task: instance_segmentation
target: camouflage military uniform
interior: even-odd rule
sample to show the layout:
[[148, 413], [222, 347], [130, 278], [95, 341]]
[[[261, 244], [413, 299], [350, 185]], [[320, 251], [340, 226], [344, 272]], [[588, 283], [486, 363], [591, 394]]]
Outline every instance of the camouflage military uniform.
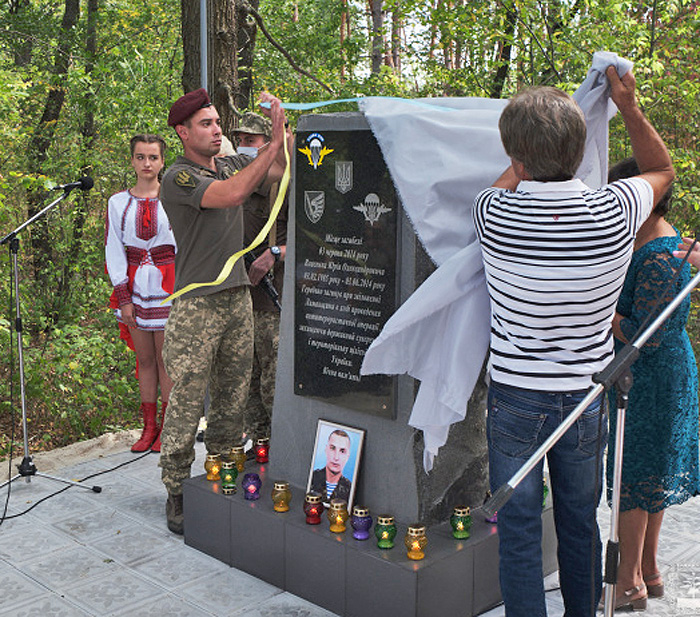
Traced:
[[278, 348], [279, 344], [279, 332], [280, 318], [278, 314], [262, 311], [254, 311], [254, 357], [247, 403], [246, 408], [246, 433], [253, 438], [270, 437], [271, 417], [274, 399]]
[[247, 396], [252, 358], [252, 335], [253, 327], [250, 295], [247, 287], [239, 286], [207, 296], [175, 299], [166, 328], [163, 355], [166, 370], [174, 382], [163, 432], [160, 463], [163, 481], [170, 494], [182, 493], [182, 482], [190, 476], [190, 467], [195, 458], [194, 445], [197, 425], [202, 412], [202, 404], [208, 385], [211, 399], [205, 440], [208, 453], [228, 453], [234, 445], [240, 445], [243, 428], [242, 406]]
[[[163, 356], [166, 370], [174, 383], [163, 428], [160, 463], [163, 481], [170, 495], [181, 495], [183, 481], [190, 476], [190, 468], [195, 457], [194, 442], [207, 386], [210, 392], [211, 403], [205, 440], [208, 453], [223, 453], [240, 444], [252, 359], [252, 307], [245, 268], [240, 261], [221, 285], [197, 288], [174, 301], [165, 333]], [[202, 195], [212, 181], [226, 179], [251, 161], [246, 157], [231, 156], [216, 159], [216, 171], [198, 165], [181, 156], [167, 171], [161, 187], [161, 198], [171, 223], [176, 240], [183, 250], [176, 259], [176, 291], [193, 282], [207, 282], [215, 280], [229, 256], [243, 247], [243, 208], [205, 209], [200, 207]]]
[[[246, 433], [254, 439], [270, 436], [271, 418], [274, 398], [279, 336], [280, 314], [278, 309], [260, 284], [250, 288], [253, 304], [254, 326], [254, 352], [252, 373], [246, 409]], [[277, 190], [273, 189], [270, 194], [255, 192], [247, 199], [243, 207], [246, 245], [253, 241], [267, 222], [274, 202], [277, 196]], [[262, 255], [271, 245], [285, 246], [287, 241], [288, 203], [286, 198], [270, 233], [255, 250], [255, 255]], [[238, 137], [245, 133], [264, 136], [268, 141], [270, 137], [270, 128], [269, 121], [255, 113], [246, 112], [234, 134]], [[275, 263], [271, 272], [272, 282], [278, 293], [281, 301], [284, 272], [284, 262], [280, 260]]]

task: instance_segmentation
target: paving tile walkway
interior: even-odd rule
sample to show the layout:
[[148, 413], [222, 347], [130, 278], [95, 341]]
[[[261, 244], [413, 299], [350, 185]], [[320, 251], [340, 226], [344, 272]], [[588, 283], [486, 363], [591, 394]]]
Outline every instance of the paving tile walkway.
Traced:
[[[7, 519], [0, 527], [0, 617], [152, 617], [335, 617], [332, 613], [186, 546], [181, 538], [170, 533], [165, 525], [164, 506], [166, 497], [155, 455], [139, 457], [126, 450], [105, 456], [96, 455], [50, 474], [72, 480], [105, 471], [84, 483], [103, 487], [99, 494], [73, 486], [37, 505], [24, 515]], [[662, 600], [650, 600], [645, 615], [651, 617], [700, 616], [700, 510], [695, 500], [668, 510], [661, 538], [660, 554], [669, 594]], [[37, 475], [27, 484], [23, 479], [13, 482], [7, 516], [17, 515], [65, 486]], [[560, 617], [564, 612], [555, 574], [547, 579], [549, 617]], [[205, 453], [203, 444], [198, 443], [194, 470], [201, 469]], [[599, 516], [604, 534], [609, 525], [609, 510], [603, 506]], [[485, 612], [483, 617], [503, 617], [503, 606]], [[7, 488], [0, 491], [0, 515], [7, 495]]]

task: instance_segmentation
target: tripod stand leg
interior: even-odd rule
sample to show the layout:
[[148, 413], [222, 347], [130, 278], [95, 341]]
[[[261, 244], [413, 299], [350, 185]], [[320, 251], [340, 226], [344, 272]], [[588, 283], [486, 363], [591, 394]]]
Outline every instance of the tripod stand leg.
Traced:
[[15, 481], [21, 477], [22, 477], [19, 473], [8, 480], [0, 484], [0, 490], [6, 486], [10, 484]]
[[80, 483], [82, 482], [60, 478], [46, 474], [42, 473], [36, 473], [35, 475], [73, 486], [74, 486], [88, 490], [90, 490], [96, 493], [100, 493], [102, 489], [100, 486], [90, 486]]
[[[17, 339], [17, 344], [19, 368], [19, 375], [21, 402], [24, 457], [18, 468], [19, 474], [0, 486], [0, 488], [10, 484], [15, 480], [23, 476], [28, 484], [34, 475], [42, 475], [53, 480], [87, 489], [97, 493], [101, 492], [101, 487], [97, 486], [89, 487], [77, 482], [72, 481], [37, 473], [37, 469], [29, 452], [29, 445], [27, 419], [27, 414], [23, 346], [23, 330], [21, 316], [18, 276], [18, 260], [19, 240], [16, 236], [16, 230], [2, 241], [8, 241], [12, 259], [13, 281], [13, 288], [15, 299], [15, 328]], [[53, 205], [61, 200], [56, 200]]]
[[608, 542], [606, 546], [606, 558], [604, 578], [605, 587], [604, 594], [604, 617], [613, 617], [615, 602], [615, 597], [619, 560], [619, 521], [621, 482], [624, 440], [625, 420], [629, 392], [633, 383], [631, 371], [627, 368], [615, 382], [617, 397], [617, 419], [615, 439], [615, 453], [613, 467], [613, 485], [611, 511], [610, 533]]

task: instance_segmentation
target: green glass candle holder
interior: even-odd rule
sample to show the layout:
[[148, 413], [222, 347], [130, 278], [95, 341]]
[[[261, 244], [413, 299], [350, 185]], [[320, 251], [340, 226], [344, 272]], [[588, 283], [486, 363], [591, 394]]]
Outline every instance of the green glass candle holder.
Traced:
[[222, 490], [223, 494], [228, 495], [235, 494], [237, 490], [236, 481], [238, 474], [237, 468], [234, 462], [230, 461], [226, 461], [221, 464], [221, 469], [220, 473]]
[[450, 524], [452, 528], [452, 534], [455, 539], [466, 539], [470, 537], [470, 531], [472, 523], [472, 519], [470, 515], [470, 508], [466, 506], [458, 506], [454, 508], [453, 513], [450, 518]]
[[375, 526], [375, 536], [377, 539], [377, 546], [381, 549], [390, 549], [394, 547], [394, 539], [397, 533], [397, 529], [394, 521], [394, 517], [386, 514], [377, 517], [377, 522]]

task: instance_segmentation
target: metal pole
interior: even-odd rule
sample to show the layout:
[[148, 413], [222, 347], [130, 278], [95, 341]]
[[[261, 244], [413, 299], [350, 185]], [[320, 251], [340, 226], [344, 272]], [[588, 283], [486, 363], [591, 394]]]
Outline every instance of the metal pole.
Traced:
[[200, 0], [200, 79], [201, 87], [208, 90], [208, 44], [207, 11], [207, 0]]

